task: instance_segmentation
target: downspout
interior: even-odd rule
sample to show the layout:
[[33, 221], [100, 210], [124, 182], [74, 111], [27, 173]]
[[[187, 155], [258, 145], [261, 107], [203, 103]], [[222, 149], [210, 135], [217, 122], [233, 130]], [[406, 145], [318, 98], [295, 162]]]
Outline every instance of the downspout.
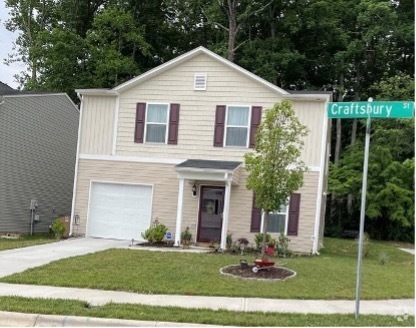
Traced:
[[[326, 145], [327, 147], [328, 125], [328, 120], [326, 112], [324, 112], [323, 122], [323, 126], [320, 163], [319, 176], [317, 195], [317, 205], [316, 209], [315, 218], [313, 245], [312, 254], [319, 254], [318, 249], [318, 245], [320, 229], [320, 223], [323, 203], [322, 205], [323, 188], [325, 172], [327, 156]], [[327, 102], [325, 102], [325, 110]]]
[[82, 95], [81, 97], [79, 93], [77, 93], [77, 98], [81, 100], [80, 108], [79, 112], [80, 111], [78, 128], [76, 156], [75, 169], [74, 176], [73, 193], [71, 211], [71, 220], [69, 236], [72, 236], [73, 234], [74, 217], [75, 213], [74, 214], [75, 208], [75, 202], [77, 187], [78, 166], [79, 162], [80, 137], [81, 135], [81, 127], [83, 111], [83, 97]]

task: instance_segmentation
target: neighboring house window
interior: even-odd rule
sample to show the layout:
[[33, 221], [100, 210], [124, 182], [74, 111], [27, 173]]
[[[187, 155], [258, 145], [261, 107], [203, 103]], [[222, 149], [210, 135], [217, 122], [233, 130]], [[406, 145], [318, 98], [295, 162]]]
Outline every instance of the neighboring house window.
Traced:
[[137, 103], [136, 110], [135, 139], [136, 143], [150, 142], [151, 143], [160, 143], [177, 144], [179, 120], [179, 114], [180, 104], [155, 104]]
[[218, 105], [216, 108], [215, 127], [214, 136], [214, 147], [247, 147], [254, 148], [255, 135], [258, 125], [260, 124], [262, 107], [258, 106], [248, 107], [250, 106], [232, 106]]
[[[288, 207], [286, 206], [283, 207], [277, 212], [269, 214], [269, 219], [268, 232], [274, 232], [287, 231], [287, 235], [297, 236], [298, 232], [299, 215], [300, 207], [300, 202], [301, 194], [295, 193], [291, 195]], [[260, 232], [261, 226], [261, 221], [262, 213], [261, 209], [256, 207], [255, 202], [255, 197], [253, 193], [253, 201], [252, 210], [251, 225], [250, 232]], [[285, 228], [287, 223], [287, 229]]]

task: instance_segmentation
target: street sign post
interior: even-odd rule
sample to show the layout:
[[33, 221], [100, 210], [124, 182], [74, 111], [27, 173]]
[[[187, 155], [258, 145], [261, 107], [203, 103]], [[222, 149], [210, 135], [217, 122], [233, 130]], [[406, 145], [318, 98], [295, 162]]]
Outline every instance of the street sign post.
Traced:
[[368, 102], [331, 102], [327, 104], [327, 114], [328, 118], [346, 119], [367, 118], [364, 154], [362, 192], [360, 216], [359, 241], [357, 268], [356, 297], [355, 318], [357, 319], [359, 314], [361, 279], [361, 272], [362, 256], [365, 216], [366, 202], [367, 180], [369, 155], [371, 128], [371, 118], [414, 118], [414, 102], [386, 101], [373, 102], [371, 97]]
[[328, 118], [344, 118], [342, 119], [355, 118], [410, 118], [414, 116], [414, 102], [386, 101], [376, 101], [374, 102], [332, 102], [327, 104], [327, 110]]

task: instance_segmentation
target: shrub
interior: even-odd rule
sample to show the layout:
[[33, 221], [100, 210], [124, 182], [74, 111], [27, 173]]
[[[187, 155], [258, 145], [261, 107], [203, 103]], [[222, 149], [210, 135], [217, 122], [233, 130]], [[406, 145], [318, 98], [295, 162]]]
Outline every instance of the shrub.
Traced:
[[232, 247], [233, 243], [232, 234], [230, 233], [228, 233], [226, 239], [226, 244], [227, 250], [230, 250]]
[[189, 227], [185, 227], [187, 228], [181, 233], [181, 243], [185, 245], [190, 245], [192, 240], [192, 235], [189, 229]]
[[280, 232], [277, 243], [277, 251], [279, 256], [285, 257], [289, 255], [288, 245], [290, 240], [283, 232]]
[[[261, 249], [261, 247], [263, 240], [263, 233], [257, 233], [254, 238], [257, 250]], [[266, 245], [268, 245], [270, 241], [271, 237], [271, 235], [270, 234], [266, 234]]]
[[63, 221], [59, 219], [55, 219], [52, 224], [51, 226], [51, 230], [52, 230], [56, 238], [57, 239], [61, 239], [64, 235], [66, 231], [65, 225], [64, 225]]
[[168, 230], [166, 226], [162, 224], [160, 224], [156, 219], [154, 222], [149, 229], [148, 229], [143, 233], [141, 233], [141, 236], [150, 243], [157, 243], [162, 241], [166, 234]]

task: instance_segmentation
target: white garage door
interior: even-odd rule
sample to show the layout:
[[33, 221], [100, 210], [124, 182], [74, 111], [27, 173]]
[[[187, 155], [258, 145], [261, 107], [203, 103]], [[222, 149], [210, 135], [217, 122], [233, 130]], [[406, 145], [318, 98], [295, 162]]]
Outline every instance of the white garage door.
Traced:
[[151, 204], [152, 186], [127, 185], [123, 184], [99, 183], [92, 183], [91, 197], [89, 207], [87, 235], [92, 237], [96, 237], [120, 239], [129, 239], [142, 240], [141, 233], [150, 227], [151, 215]]

